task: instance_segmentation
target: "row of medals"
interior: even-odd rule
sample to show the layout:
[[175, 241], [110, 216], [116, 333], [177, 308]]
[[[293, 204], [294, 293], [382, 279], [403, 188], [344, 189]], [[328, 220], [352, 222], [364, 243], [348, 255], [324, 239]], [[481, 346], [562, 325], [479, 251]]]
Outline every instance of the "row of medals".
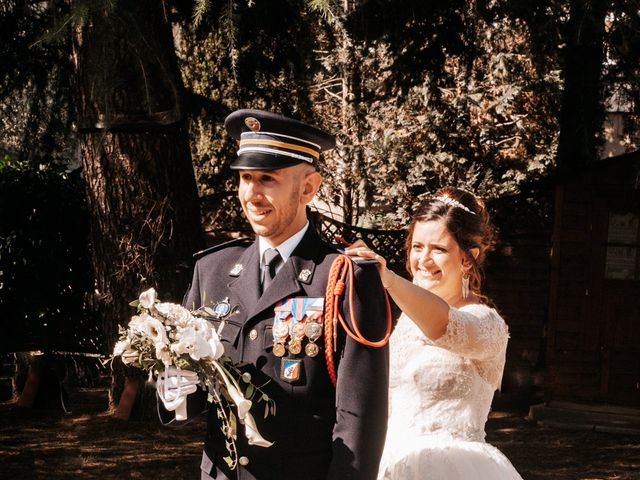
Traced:
[[319, 352], [319, 347], [315, 342], [319, 339], [322, 334], [323, 327], [321, 322], [321, 318], [317, 319], [309, 319], [305, 322], [294, 322], [290, 328], [291, 319], [284, 321], [275, 321], [273, 328], [273, 354], [278, 357], [284, 356], [287, 349], [291, 355], [301, 354], [302, 346], [305, 336], [309, 341], [304, 347], [305, 354], [310, 357], [315, 357]]

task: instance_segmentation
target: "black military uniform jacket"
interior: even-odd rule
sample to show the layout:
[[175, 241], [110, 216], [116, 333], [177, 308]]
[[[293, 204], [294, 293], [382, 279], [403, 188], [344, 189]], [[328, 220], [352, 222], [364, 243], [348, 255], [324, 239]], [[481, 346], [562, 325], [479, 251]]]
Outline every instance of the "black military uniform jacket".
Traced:
[[[226, 353], [235, 361], [252, 363], [252, 384], [261, 385], [270, 380], [265, 389], [276, 404], [276, 415], [264, 418], [264, 404], [251, 411], [262, 437], [275, 443], [269, 448], [247, 445], [242, 425], [238, 425], [237, 448], [240, 461], [236, 471], [230, 471], [223, 458], [228, 455], [214, 408], [210, 408], [208, 426], [202, 462], [203, 478], [277, 480], [298, 479], [375, 479], [385, 439], [388, 408], [388, 349], [363, 346], [350, 338], [340, 328], [336, 358], [338, 379], [336, 389], [330, 382], [324, 356], [324, 336], [317, 341], [321, 349], [318, 356], [297, 355], [303, 359], [302, 377], [293, 385], [280, 378], [281, 358], [274, 356], [272, 330], [275, 305], [281, 300], [296, 297], [324, 297], [329, 271], [338, 252], [322, 241], [311, 224], [303, 238], [264, 294], [260, 296], [260, 268], [258, 243], [232, 242], [205, 255], [196, 262], [192, 285], [185, 303], [188, 308], [197, 308], [203, 304], [210, 306], [226, 299], [233, 306], [239, 306], [239, 312], [228, 318], [221, 334]], [[354, 265], [355, 288], [354, 305], [359, 328], [366, 338], [378, 340], [384, 335], [386, 312], [383, 289], [375, 267]], [[345, 294], [341, 309], [349, 323], [349, 310]]]

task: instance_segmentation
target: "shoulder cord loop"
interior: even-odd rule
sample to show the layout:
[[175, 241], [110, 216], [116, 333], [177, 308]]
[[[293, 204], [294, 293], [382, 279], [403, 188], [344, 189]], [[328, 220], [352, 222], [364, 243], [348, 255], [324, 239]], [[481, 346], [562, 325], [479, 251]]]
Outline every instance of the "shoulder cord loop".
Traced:
[[[391, 333], [392, 325], [390, 302], [386, 290], [384, 290], [387, 318], [386, 330], [383, 338], [377, 341], [371, 341], [364, 338], [359, 329], [355, 318], [353, 297], [354, 285], [353, 262], [346, 255], [340, 255], [334, 261], [330, 270], [325, 297], [324, 331], [325, 335], [324, 341], [326, 362], [329, 376], [335, 388], [337, 380], [334, 359], [334, 353], [337, 349], [337, 327], [339, 321], [346, 333], [357, 342], [370, 347], [382, 347], [387, 344]], [[345, 280], [348, 274], [351, 287], [348, 291], [349, 310], [352, 327], [351, 329], [340, 313], [339, 303], [345, 289]]]

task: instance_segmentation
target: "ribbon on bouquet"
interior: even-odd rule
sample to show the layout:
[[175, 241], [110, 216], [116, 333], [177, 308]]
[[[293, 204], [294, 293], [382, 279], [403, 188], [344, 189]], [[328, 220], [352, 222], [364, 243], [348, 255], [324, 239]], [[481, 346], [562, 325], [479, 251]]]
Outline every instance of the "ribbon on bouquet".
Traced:
[[177, 421], [182, 421], [187, 419], [187, 399], [188, 395], [196, 392], [199, 381], [198, 373], [188, 370], [184, 370], [173, 367], [168, 367], [160, 374], [156, 385], [157, 393], [166, 410], [175, 412], [175, 417]]

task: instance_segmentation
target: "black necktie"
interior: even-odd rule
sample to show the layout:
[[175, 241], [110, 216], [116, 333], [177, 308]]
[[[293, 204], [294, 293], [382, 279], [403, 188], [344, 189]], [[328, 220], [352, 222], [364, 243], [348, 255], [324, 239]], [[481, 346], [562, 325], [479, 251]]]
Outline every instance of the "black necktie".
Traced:
[[275, 249], [268, 248], [263, 254], [264, 262], [266, 268], [263, 269], [262, 282], [262, 292], [265, 292], [273, 280], [276, 274], [276, 269], [282, 259], [278, 251]]

